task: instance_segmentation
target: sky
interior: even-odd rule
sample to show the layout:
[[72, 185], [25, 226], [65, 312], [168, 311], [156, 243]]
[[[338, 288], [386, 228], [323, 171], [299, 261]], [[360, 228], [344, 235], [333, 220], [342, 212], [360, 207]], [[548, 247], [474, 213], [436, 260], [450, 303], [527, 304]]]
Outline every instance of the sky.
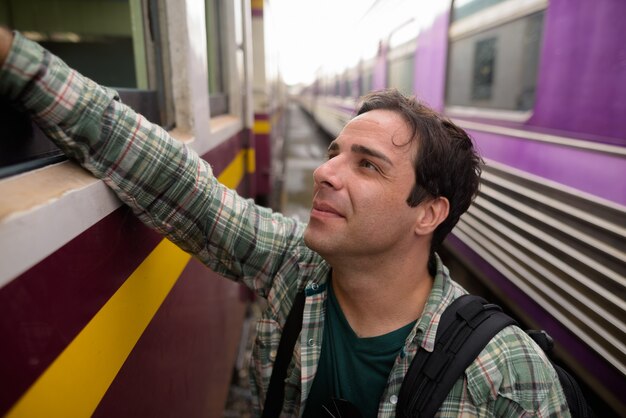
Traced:
[[281, 71], [286, 84], [295, 84], [299, 82], [309, 82], [313, 79], [315, 72], [322, 62], [328, 62], [344, 61], [342, 55], [349, 54], [351, 47], [337, 41], [343, 39], [355, 29], [359, 20], [376, 0], [271, 0], [272, 13], [275, 21], [276, 39], [279, 52], [279, 59]]
[[331, 70], [340, 70], [356, 63], [361, 55], [374, 56], [381, 37], [394, 33], [395, 39], [406, 41], [417, 35], [419, 28], [429, 24], [434, 12], [448, 5], [446, 1], [434, 0], [270, 0], [272, 24], [279, 53], [279, 64], [284, 81], [288, 84], [309, 83], [313, 81], [316, 72], [322, 65]]

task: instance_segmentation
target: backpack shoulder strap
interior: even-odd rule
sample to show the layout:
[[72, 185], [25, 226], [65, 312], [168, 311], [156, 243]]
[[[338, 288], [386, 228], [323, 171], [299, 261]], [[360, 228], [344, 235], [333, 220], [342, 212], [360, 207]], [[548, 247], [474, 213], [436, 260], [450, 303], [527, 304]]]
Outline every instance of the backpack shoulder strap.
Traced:
[[408, 370], [401, 387], [396, 412], [397, 417], [433, 417], [458, 379], [493, 337], [504, 327], [517, 323], [496, 305], [487, 303], [484, 299], [474, 295], [463, 295], [454, 301], [443, 313], [438, 328], [433, 353], [428, 352], [420, 347]]
[[294, 348], [302, 327], [303, 312], [305, 303], [305, 291], [303, 290], [297, 294], [287, 318], [281, 336], [264, 405], [262, 418], [268, 418], [279, 417], [282, 409], [284, 399], [285, 383], [286, 373], [292, 357]]

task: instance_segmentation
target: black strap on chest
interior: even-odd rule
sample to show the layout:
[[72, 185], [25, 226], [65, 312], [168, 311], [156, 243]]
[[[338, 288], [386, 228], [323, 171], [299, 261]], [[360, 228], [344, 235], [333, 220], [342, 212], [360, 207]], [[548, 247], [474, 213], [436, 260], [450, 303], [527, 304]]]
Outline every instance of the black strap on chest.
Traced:
[[516, 323], [512, 318], [502, 312], [499, 306], [487, 303], [484, 299], [474, 295], [464, 295], [455, 300], [442, 315], [438, 328], [433, 352], [428, 352], [420, 347], [408, 370], [401, 387], [395, 414], [400, 418], [411, 417], [433, 417], [458, 379], [493, 337], [506, 326]]
[[[433, 353], [419, 348], [402, 383], [395, 415], [400, 418], [417, 417], [433, 417], [456, 382], [494, 336], [508, 325], [518, 325], [514, 320], [503, 312], [499, 306], [489, 303], [482, 298], [474, 295], [463, 295], [454, 301], [442, 314], [438, 328]], [[293, 354], [293, 349], [301, 329], [305, 296], [303, 291], [298, 294], [286, 321], [268, 391], [262, 418], [279, 417], [282, 408], [284, 396], [284, 382], [288, 366]], [[573, 417], [591, 418], [595, 417], [578, 384], [570, 374], [551, 360], [565, 393], [568, 405]], [[550, 356], [553, 342], [544, 331], [527, 331], [528, 335]]]
[[293, 356], [294, 348], [302, 327], [303, 313], [305, 302], [305, 291], [303, 290], [297, 294], [287, 318], [282, 333], [266, 397], [262, 415], [262, 418], [275, 418], [279, 417], [282, 410], [285, 392], [285, 380], [288, 367]]
[[[476, 358], [489, 341], [501, 330], [507, 326], [517, 322], [502, 312], [499, 306], [487, 303], [484, 299], [473, 295], [464, 295], [457, 299], [446, 309], [441, 318], [436, 337], [435, 347], [432, 353], [420, 348], [412, 362], [402, 384], [396, 409], [396, 414], [399, 418], [418, 417], [433, 417], [455, 383], [465, 370]], [[297, 296], [287, 318], [281, 338], [264, 406], [262, 418], [278, 418], [281, 412], [284, 399], [286, 374], [302, 324], [305, 295], [302, 290]]]

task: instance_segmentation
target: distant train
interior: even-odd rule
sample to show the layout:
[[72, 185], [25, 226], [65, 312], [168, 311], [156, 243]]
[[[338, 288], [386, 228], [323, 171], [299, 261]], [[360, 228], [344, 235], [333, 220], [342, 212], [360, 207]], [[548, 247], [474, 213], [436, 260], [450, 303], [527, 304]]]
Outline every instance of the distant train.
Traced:
[[[392, 87], [418, 98], [448, 116], [470, 133], [486, 162], [479, 197], [446, 242], [446, 250], [452, 254], [453, 277], [460, 281], [465, 275], [477, 278], [529, 327], [545, 329], [556, 339], [558, 356], [612, 409], [622, 416], [626, 410], [626, 182], [626, 33], [622, 22], [626, 14], [626, 2], [610, 0], [588, 1], [554, 0], [462, 0], [437, 2], [392, 0], [378, 0], [361, 19], [359, 28], [344, 31], [348, 40], [336, 39], [338, 45], [345, 45], [346, 54], [364, 44], [363, 51], [351, 63], [338, 70], [335, 62], [320, 68], [317, 79], [301, 91], [299, 102], [326, 131], [335, 136], [353, 114], [358, 97], [371, 90]], [[463, 282], [469, 288], [474, 284], [472, 279]]]
[[[222, 416], [249, 296], [240, 286], [221, 278], [142, 224], [105, 185], [65, 158], [27, 118], [1, 102], [0, 117], [0, 368], [0, 416], [16, 417], [93, 416], [99, 417]], [[271, 205], [274, 193], [271, 154], [280, 155], [284, 97], [269, 39], [266, 45], [265, 19], [271, 11], [259, 0], [119, 0], [83, 1], [0, 0], [0, 22], [41, 43], [76, 69], [100, 83], [118, 90], [123, 101], [170, 131], [172, 136], [186, 143], [211, 164], [220, 181], [248, 197]]]

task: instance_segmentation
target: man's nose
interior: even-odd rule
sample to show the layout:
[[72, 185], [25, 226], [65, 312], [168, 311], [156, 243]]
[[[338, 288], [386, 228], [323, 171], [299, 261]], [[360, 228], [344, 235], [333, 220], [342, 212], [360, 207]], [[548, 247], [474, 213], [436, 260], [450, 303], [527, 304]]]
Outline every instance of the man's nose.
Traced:
[[341, 156], [337, 156], [328, 160], [316, 169], [313, 174], [315, 185], [319, 187], [327, 186], [336, 189], [341, 187], [343, 183], [341, 179]]

